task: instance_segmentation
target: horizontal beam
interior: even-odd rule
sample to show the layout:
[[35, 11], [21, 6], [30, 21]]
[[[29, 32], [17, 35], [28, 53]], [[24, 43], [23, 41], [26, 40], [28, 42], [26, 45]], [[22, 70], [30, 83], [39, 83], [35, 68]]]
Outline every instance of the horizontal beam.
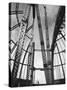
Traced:
[[[33, 66], [31, 65], [26, 64], [19, 62], [21, 63], [18, 62], [14, 62], [17, 63], [27, 66]], [[54, 67], [58, 67], [63, 65], [67, 65], [65, 63], [64, 64], [60, 65], [62, 64], [56, 65], [52, 66]], [[44, 70], [44, 68], [35, 68], [35, 70]], [[14, 61], [14, 59], [9, 59], [9, 61]]]
[[53, 54], [57, 54], [65, 52], [64, 53], [67, 51], [63, 50], [61, 51]]
[[40, 49], [34, 49], [34, 51], [50, 51], [52, 50], [42, 49], [44, 50]]
[[19, 14], [24, 14], [23, 11], [9, 11], [9, 15], [15, 15], [16, 13]]
[[[11, 54], [13, 52], [17, 45], [15, 44], [11, 51]], [[32, 53], [28, 51], [22, 48], [22, 50], [28, 53]]]
[[[62, 63], [63, 65], [62, 59], [60, 53], [59, 54], [59, 56], [62, 67], [62, 69], [64, 77], [65, 79], [65, 74], [64, 69]], [[57, 43], [56, 44], [58, 51], [59, 52], [59, 49]]]
[[[15, 61], [15, 63], [17, 63], [27, 66], [33, 66], [31, 65], [26, 64], [19, 62]], [[14, 61], [14, 59], [9, 59], [9, 61]]]

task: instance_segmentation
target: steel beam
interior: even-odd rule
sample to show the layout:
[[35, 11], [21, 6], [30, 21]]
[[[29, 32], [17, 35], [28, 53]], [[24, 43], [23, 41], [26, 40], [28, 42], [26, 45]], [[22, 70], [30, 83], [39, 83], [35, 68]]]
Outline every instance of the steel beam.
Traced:
[[[58, 52], [59, 56], [62, 67], [63, 75], [65, 79], [65, 74], [62, 61], [60, 53], [59, 54]], [[59, 49], [57, 44], [56, 42], [57, 49], [58, 51], [59, 52]]]
[[[11, 11], [10, 10], [9, 15], [15, 15], [16, 13], [16, 11]], [[17, 14], [23, 14], [23, 11], [19, 11], [21, 10], [17, 11]]]
[[[52, 84], [52, 79], [51, 74], [52, 76], [51, 71], [52, 70], [48, 71], [50, 70], [46, 70], [44, 69], [48, 67], [48, 65], [46, 55], [45, 51], [42, 51], [43, 64], [45, 76], [46, 78], [46, 83], [48, 84]], [[39, 9], [38, 5], [36, 5], [37, 14], [37, 18], [39, 30], [40, 40], [41, 48], [42, 50], [45, 49], [44, 41], [43, 36], [42, 29], [40, 16]], [[49, 47], [48, 43], [47, 46]], [[46, 28], [47, 30], [47, 25]], [[50, 66], [49, 67], [50, 69]]]
[[46, 75], [50, 78], [49, 79], [47, 82], [47, 84], [53, 84], [54, 79], [53, 74], [53, 69], [52, 65], [53, 67], [52, 63], [53, 65], [52, 60], [50, 54], [52, 52], [48, 51], [50, 50], [50, 44], [49, 37], [48, 24], [47, 14], [46, 7], [44, 7], [45, 13], [45, 29], [46, 41], [46, 49], [49, 50], [45, 53], [47, 53], [47, 67], [51, 69], [47, 69], [49, 70], [45, 72], [48, 72], [48, 75]]

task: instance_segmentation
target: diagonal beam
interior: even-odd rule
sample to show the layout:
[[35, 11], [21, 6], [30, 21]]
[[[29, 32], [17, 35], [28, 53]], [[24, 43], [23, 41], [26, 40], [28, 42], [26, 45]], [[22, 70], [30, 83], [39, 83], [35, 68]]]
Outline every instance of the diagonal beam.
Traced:
[[59, 35], [60, 33], [63, 38], [65, 41], [65, 38], [63, 34], [62, 34], [60, 30]]
[[9, 30], [12, 31], [18, 27], [19, 27], [20, 23], [17, 24], [12, 27], [10, 25]]
[[[19, 27], [20, 23], [17, 24], [12, 27], [9, 27], [9, 30], [12, 31], [17, 28]], [[32, 30], [33, 25], [33, 23], [28, 29], [27, 27], [26, 34], [31, 28]]]
[[[63, 38], [64, 37], [62, 37], [59, 38], [55, 40], [57, 41]], [[64, 35], [65, 38], [66, 35]]]
[[52, 43], [51, 48], [53, 51], [55, 47], [55, 44], [57, 36], [59, 33], [60, 28], [63, 22], [63, 19], [65, 15], [65, 6], [60, 6], [60, 8], [59, 8], [56, 20], [55, 26], [54, 30]]

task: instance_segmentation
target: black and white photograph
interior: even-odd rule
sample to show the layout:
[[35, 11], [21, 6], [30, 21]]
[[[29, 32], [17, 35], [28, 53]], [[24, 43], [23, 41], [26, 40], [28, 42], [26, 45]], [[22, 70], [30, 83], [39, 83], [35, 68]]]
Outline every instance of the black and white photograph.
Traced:
[[9, 12], [8, 10], [9, 22], [9, 43], [8, 41], [9, 47], [9, 62], [8, 60], [9, 66], [9, 87], [16, 87], [41, 86], [61, 84], [65, 84], [66, 78], [66, 70], [65, 72], [66, 66], [66, 42], [66, 35], [65, 24], [66, 20], [65, 13], [65, 8], [67, 8], [63, 5], [59, 5], [41, 4], [25, 3], [15, 2], [11, 2], [8, 4]]

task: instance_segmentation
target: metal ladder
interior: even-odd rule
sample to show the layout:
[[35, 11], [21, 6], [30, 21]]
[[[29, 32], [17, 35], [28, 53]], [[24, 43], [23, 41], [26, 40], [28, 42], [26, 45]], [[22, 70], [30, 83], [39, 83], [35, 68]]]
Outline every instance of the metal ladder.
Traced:
[[[21, 60], [21, 56], [23, 52], [22, 48], [23, 50], [23, 48], [25, 37], [25, 32], [27, 23], [26, 23], [24, 19], [21, 21], [21, 28], [19, 38], [17, 45], [17, 51], [16, 49], [15, 59], [12, 72], [12, 79], [15, 79], [13, 80], [13, 84], [14, 84], [16, 76], [17, 76], [18, 69], [20, 60]], [[16, 63], [17, 62], [19, 63]]]

